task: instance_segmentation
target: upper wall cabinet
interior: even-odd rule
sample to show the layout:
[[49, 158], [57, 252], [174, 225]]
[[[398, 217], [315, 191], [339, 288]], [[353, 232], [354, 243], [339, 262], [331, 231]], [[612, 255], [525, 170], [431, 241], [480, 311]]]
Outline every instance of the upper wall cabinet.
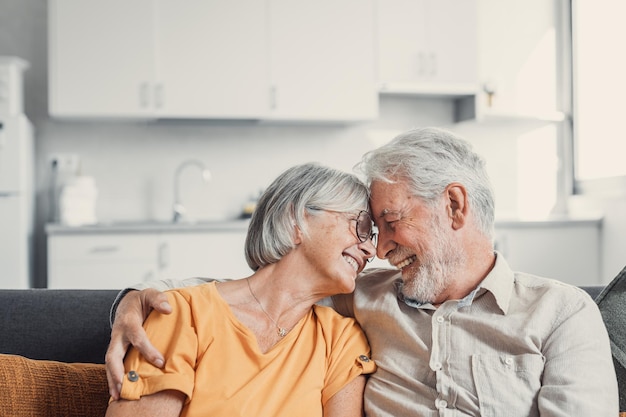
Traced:
[[130, 2], [119, 0], [102, 1], [90, 0], [50, 0], [50, 14], [49, 35], [50, 113], [54, 116], [83, 117], [218, 117], [257, 118], [265, 114], [269, 108], [268, 75], [264, 69], [267, 55], [266, 3], [254, 0], [134, 0]]
[[472, 95], [476, 93], [478, 87], [477, 64], [477, 8], [475, 0], [377, 0], [378, 59], [378, 75], [383, 93], [450, 95], [455, 96]]
[[375, 71], [375, 17], [373, 0], [270, 0], [270, 66], [272, 97], [271, 119], [330, 120], [355, 120], [376, 118], [378, 114], [378, 95]]
[[375, 85], [374, 26], [373, 0], [317, 0], [136, 0], [130, 1], [50, 0], [50, 66], [50, 115], [61, 117], [233, 118], [240, 119], [307, 120], [347, 120], [370, 119], [377, 117], [378, 104]]
[[529, 0], [522, 2], [516, 2], [496, 0], [478, 0], [479, 75], [481, 87], [477, 100], [476, 107], [477, 118], [496, 121], [499, 119], [508, 125], [513, 121], [540, 125], [544, 121], [561, 121], [565, 115], [560, 110], [558, 99], [559, 83], [567, 83], [567, 72], [560, 68], [559, 57], [562, 52], [559, 44], [561, 31], [559, 27], [558, 10], [554, 2], [542, 0]]
[[151, 18], [153, 11], [153, 0], [139, 0], [128, 2], [122, 0], [100, 1], [66, 0], [50, 0], [49, 8], [49, 112], [55, 116], [145, 116], [153, 112], [151, 101], [152, 86], [156, 83], [156, 72], [154, 60], [154, 26]]

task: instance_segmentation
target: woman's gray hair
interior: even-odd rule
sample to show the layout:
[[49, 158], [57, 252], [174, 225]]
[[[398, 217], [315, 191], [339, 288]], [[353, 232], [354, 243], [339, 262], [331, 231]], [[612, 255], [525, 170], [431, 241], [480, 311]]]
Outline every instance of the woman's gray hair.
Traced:
[[296, 226], [306, 235], [307, 227], [305, 220], [305, 212], [316, 216], [322, 209], [340, 212], [354, 212], [368, 208], [369, 191], [365, 184], [354, 175], [346, 172], [312, 163], [291, 167], [277, 177], [260, 197], [250, 222], [245, 245], [245, 254], [248, 265], [254, 270], [278, 261], [295, 247], [294, 239]]
[[419, 128], [400, 134], [387, 144], [365, 154], [356, 168], [364, 173], [369, 186], [374, 180], [390, 183], [403, 179], [407, 180], [414, 194], [428, 204], [434, 205], [447, 186], [454, 182], [461, 183], [466, 188], [469, 201], [479, 228], [484, 235], [493, 239], [494, 233], [494, 200], [492, 187], [483, 158], [473, 151], [471, 144], [448, 131], [436, 128]]

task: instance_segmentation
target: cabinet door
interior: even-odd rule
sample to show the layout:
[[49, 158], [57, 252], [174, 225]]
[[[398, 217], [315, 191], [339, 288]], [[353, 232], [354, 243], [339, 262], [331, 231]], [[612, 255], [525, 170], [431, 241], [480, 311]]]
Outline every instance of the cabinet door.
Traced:
[[48, 238], [48, 288], [81, 289], [121, 289], [143, 281], [157, 279], [157, 257], [156, 236], [151, 234], [142, 235], [138, 234], [98, 234], [96, 235], [53, 235]]
[[252, 271], [247, 265], [244, 255], [244, 247], [246, 232], [242, 231], [218, 231], [202, 233], [197, 232], [189, 233], [169, 233], [161, 235], [161, 240], [159, 246], [159, 276], [163, 279], [183, 279], [191, 277], [204, 277], [237, 279], [251, 275]]
[[257, 0], [156, 0], [156, 54], [158, 75], [156, 103], [158, 116], [166, 117], [258, 118], [268, 113], [269, 106], [269, 89], [266, 2]]
[[273, 107], [270, 118], [276, 119], [325, 120], [355, 120], [376, 118], [378, 111], [378, 100], [375, 79], [375, 68], [374, 9], [373, 0], [269, 0], [271, 77], [273, 93]]
[[[560, 119], [561, 115], [557, 114], [557, 42], [555, 8], [554, 3], [541, 0], [530, 0], [522, 2], [513, 2], [497, 0], [478, 0], [479, 7], [478, 22], [478, 30], [480, 50], [479, 59], [480, 82], [485, 86], [478, 103], [481, 111], [486, 114], [532, 116], [549, 120], [553, 118]], [[485, 92], [490, 90], [493, 94], [489, 95]]]
[[464, 94], [475, 91], [477, 80], [477, 38], [476, 33], [477, 9], [475, 0], [379, 0], [377, 4], [377, 22], [378, 68], [382, 91], [445, 94]]
[[432, 78], [435, 82], [454, 85], [458, 83], [475, 85], [478, 81], [477, 40], [477, 6], [475, 0], [427, 0], [427, 19], [426, 23], [427, 43], [434, 58], [433, 68], [431, 68]]
[[101, 116], [106, 117], [145, 116], [151, 113], [150, 103], [155, 73], [154, 66], [152, 0], [135, 0], [131, 1], [115, 0], [106, 1], [86, 0], [50, 0], [49, 5], [49, 65], [50, 113], [54, 116]]
[[496, 226], [496, 248], [504, 255], [512, 269], [559, 280], [574, 285], [601, 285], [600, 254], [601, 230], [598, 224], [587, 224], [589, 225], [531, 226], [514, 228], [500, 227]]

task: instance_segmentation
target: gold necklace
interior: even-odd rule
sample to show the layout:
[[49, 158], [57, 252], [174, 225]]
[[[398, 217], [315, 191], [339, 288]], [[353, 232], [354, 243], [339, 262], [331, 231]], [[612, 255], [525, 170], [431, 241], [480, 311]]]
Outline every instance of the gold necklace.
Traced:
[[249, 276], [246, 279], [249, 291], [252, 296], [258, 304], [263, 312], [267, 317], [275, 326], [277, 329], [277, 333], [281, 338], [285, 336], [288, 332], [288, 330], [284, 328], [279, 326], [278, 324], [267, 312], [252, 290], [249, 280]]

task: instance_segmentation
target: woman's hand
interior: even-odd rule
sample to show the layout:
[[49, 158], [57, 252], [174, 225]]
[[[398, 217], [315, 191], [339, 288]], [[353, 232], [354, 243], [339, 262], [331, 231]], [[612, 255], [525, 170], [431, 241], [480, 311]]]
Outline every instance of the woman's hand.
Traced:
[[114, 400], [118, 400], [125, 371], [123, 362], [126, 352], [130, 345], [134, 346], [149, 362], [160, 368], [164, 365], [164, 359], [162, 355], [150, 342], [142, 326], [144, 321], [153, 309], [163, 314], [171, 314], [171, 307], [165, 294], [155, 289], [146, 289], [141, 291], [132, 291], [126, 294], [120, 301], [116, 311], [111, 333], [111, 340], [105, 356], [106, 371], [110, 395]]

